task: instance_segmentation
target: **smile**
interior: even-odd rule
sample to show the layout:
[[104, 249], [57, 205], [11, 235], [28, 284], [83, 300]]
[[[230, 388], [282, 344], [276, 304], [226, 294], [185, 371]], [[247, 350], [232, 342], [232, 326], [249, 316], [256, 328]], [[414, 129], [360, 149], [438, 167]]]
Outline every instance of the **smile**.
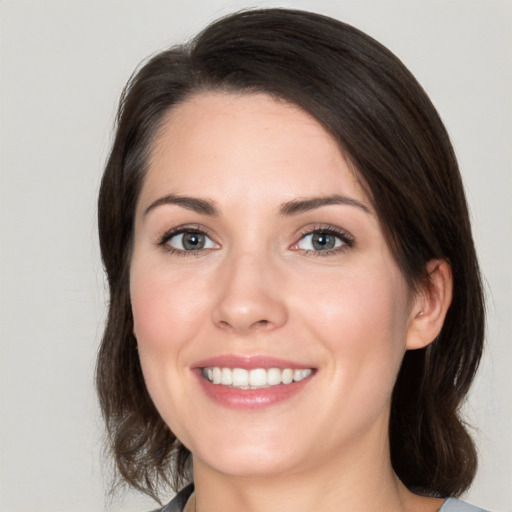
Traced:
[[204, 379], [211, 383], [219, 385], [242, 389], [258, 389], [281, 385], [287, 385], [304, 380], [312, 374], [313, 370], [310, 368], [300, 369], [282, 368], [256, 368], [248, 370], [243, 368], [213, 367], [203, 367], [201, 374]]

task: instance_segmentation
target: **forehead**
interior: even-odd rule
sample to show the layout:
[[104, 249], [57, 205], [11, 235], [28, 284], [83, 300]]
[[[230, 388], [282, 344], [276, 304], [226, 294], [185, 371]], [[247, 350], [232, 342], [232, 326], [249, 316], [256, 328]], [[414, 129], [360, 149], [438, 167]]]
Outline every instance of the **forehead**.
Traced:
[[365, 197], [356, 175], [334, 139], [316, 119], [299, 107], [263, 94], [239, 94], [220, 92], [208, 92], [195, 95], [173, 109], [167, 114], [155, 138], [150, 154], [148, 174], [145, 179], [142, 195], [153, 195], [164, 190], [177, 193], [194, 191], [211, 196], [221, 192], [249, 196], [254, 186], [264, 183], [270, 195], [273, 185], [281, 191], [280, 200], [290, 200], [298, 195], [331, 194], [334, 187], [339, 192], [356, 194], [360, 198]]

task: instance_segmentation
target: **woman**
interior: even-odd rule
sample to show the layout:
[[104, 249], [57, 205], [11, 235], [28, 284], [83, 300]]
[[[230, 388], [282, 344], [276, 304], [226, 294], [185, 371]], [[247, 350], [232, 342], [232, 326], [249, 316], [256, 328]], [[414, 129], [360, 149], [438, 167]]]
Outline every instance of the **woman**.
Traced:
[[191, 44], [170, 49], [151, 58], [131, 79], [122, 98], [115, 141], [105, 172], [99, 198], [100, 243], [111, 295], [108, 319], [98, 359], [97, 384], [110, 442], [120, 476], [132, 486], [157, 498], [159, 487], [171, 481], [175, 490], [192, 481], [163, 511], [367, 510], [445, 512], [476, 509], [455, 499], [471, 484], [476, 468], [476, 450], [457, 413], [476, 371], [482, 350], [484, 323], [482, 290], [461, 179], [447, 132], [421, 87], [395, 56], [364, 33], [332, 19], [306, 12], [274, 9], [236, 13], [209, 26]]

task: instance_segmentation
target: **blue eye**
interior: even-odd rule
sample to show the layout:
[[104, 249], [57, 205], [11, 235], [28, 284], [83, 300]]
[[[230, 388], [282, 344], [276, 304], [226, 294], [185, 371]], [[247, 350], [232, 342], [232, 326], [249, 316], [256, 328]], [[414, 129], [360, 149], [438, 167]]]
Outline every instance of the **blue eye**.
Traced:
[[341, 250], [346, 246], [351, 247], [353, 244], [352, 238], [348, 234], [335, 231], [331, 229], [318, 229], [311, 232], [304, 234], [295, 246], [296, 249], [314, 252], [325, 252]]
[[213, 249], [218, 247], [205, 233], [193, 231], [183, 231], [168, 237], [165, 243], [175, 249], [181, 251], [197, 251], [205, 249]]

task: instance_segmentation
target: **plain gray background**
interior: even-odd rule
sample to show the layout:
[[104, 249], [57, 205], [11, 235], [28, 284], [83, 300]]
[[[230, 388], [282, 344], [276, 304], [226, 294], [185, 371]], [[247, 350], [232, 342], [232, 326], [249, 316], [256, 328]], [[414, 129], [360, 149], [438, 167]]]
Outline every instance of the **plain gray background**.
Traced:
[[281, 5], [314, 10], [354, 24], [385, 44], [403, 60], [427, 90], [448, 127], [459, 158], [473, 218], [475, 236], [487, 285], [489, 314], [488, 345], [482, 368], [465, 411], [469, 423], [474, 426], [481, 457], [480, 471], [467, 499], [492, 510], [512, 510], [512, 319], [512, 120], [512, 1], [312, 1], [254, 2], [214, 0], [188, 1], [44, 1], [0, 0], [0, 344], [1, 431], [0, 436], [0, 512], [38, 511], [42, 512], [143, 511], [153, 508], [151, 500], [128, 494], [125, 499], [105, 506], [104, 493], [108, 473], [100, 464], [102, 428], [93, 388], [93, 366], [105, 310], [104, 280], [96, 241], [95, 202], [100, 176], [110, 143], [116, 103], [122, 87], [138, 63], [150, 53], [191, 36], [219, 15], [244, 7]]

